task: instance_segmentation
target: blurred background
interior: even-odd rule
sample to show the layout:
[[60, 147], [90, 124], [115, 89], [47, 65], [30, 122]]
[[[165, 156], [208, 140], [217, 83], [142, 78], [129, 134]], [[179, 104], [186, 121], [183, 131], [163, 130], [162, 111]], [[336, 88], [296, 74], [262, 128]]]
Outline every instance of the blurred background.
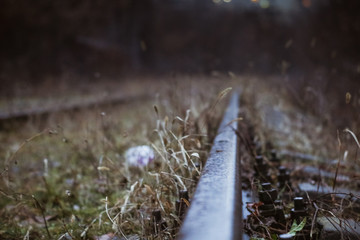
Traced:
[[275, 75], [291, 87], [293, 92], [308, 91], [307, 86], [311, 85], [314, 96], [319, 92], [333, 92], [339, 95], [345, 105], [345, 93], [355, 96], [359, 95], [360, 59], [360, 1], [354, 0], [174, 0], [107, 0], [52, 1], [44, 0], [31, 1], [25, 0], [2, 0], [0, 4], [1, 37], [0, 42], [0, 70], [1, 92], [6, 95], [16, 91], [9, 90], [20, 86], [19, 82], [33, 86], [60, 81], [79, 82], [88, 82], [111, 78], [120, 81], [122, 76], [134, 75], [151, 75], [192, 74], [211, 75], [232, 73], [239, 75], [249, 74], [259, 76]]
[[272, 74], [305, 74], [315, 72], [337, 76], [345, 73], [350, 77], [358, 77], [360, 70], [360, 14], [360, 2], [355, 0], [226, 0], [117, 0], [103, 1], [99, 0], [79, 1], [66, 0], [60, 1], [39, 0], [35, 1], [19, 0], [3, 0], [0, 4], [1, 37], [0, 52], [0, 69], [2, 82], [13, 78], [39, 82], [46, 77], [67, 74], [112, 76], [129, 72], [142, 73], [158, 73], [179, 72], [208, 74], [214, 71], [241, 73]]

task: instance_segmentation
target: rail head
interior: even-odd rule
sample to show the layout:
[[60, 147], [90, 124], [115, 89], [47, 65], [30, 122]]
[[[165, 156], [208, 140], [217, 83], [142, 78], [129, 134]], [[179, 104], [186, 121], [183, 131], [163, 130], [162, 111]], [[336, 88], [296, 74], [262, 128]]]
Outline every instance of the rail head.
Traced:
[[238, 117], [239, 111], [239, 93], [234, 93], [231, 98], [229, 105], [224, 115], [208, 159], [203, 170], [189, 209], [180, 231], [178, 239], [184, 240], [193, 239], [199, 240], [204, 239], [208, 240], [215, 239], [241, 239], [242, 233], [242, 209], [241, 196], [240, 165], [238, 155], [238, 139], [235, 131], [238, 129], [237, 121], [232, 121]]

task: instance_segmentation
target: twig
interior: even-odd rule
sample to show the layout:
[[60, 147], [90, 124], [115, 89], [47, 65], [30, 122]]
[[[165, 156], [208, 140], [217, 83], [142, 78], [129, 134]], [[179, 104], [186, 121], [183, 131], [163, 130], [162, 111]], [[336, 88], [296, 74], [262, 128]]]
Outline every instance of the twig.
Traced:
[[33, 194], [32, 197], [34, 200], [36, 205], [41, 211], [43, 219], [45, 226], [49, 239], [51, 239], [51, 235], [48, 228], [47, 221], [45, 217], [45, 211], [42, 207], [39, 202], [35, 197]]
[[18, 148], [5, 162], [5, 169], [2, 171], [1, 176], [6, 172], [8, 171], [10, 163], [12, 162], [17, 154], [26, 144], [35, 139], [41, 136], [45, 133], [49, 131], [49, 129], [47, 128], [42, 131], [31, 137], [22, 142], [20, 146]]
[[86, 235], [91, 226], [99, 219], [95, 218], [89, 225], [87, 225], [83, 232], [82, 232], [80, 236], [81, 238], [85, 238]]
[[347, 128], [343, 131], [349, 133], [350, 133], [355, 141], [359, 149], [360, 149], [360, 144], [356, 136], [352, 131]]
[[352, 193], [340, 192], [330, 192], [332, 193], [328, 193], [322, 194], [315, 198], [315, 200], [322, 198], [329, 195], [331, 196], [336, 195], [350, 195], [348, 196], [353, 197], [357, 199], [360, 199], [360, 196], [357, 196]]
[[106, 214], [109, 219], [112, 223], [113, 225], [117, 226], [118, 229], [123, 237], [127, 240], [128, 240], [128, 239], [122, 231], [120, 227], [118, 225], [110, 216], [108, 206], [108, 198], [106, 195], [105, 204], [105, 208]]
[[337, 129], [337, 137], [339, 145], [339, 157], [337, 165], [334, 179], [333, 184], [332, 190], [334, 191], [336, 186], [336, 182], [339, 168], [340, 167], [341, 157], [341, 146], [342, 146], [339, 134], [339, 132]]
[[359, 148], [356, 148], [355, 154], [355, 158], [354, 161], [355, 159], [354, 163], [356, 161], [358, 153], [358, 149], [359, 149], [360, 149], [360, 145], [358, 140], [356, 136], [352, 131], [347, 128], [343, 131], [349, 133], [350, 133], [353, 138], [355, 141], [358, 147]]
[[313, 231], [315, 223], [319, 209], [319, 208], [315, 202], [313, 202], [313, 204], [315, 208], [316, 209], [312, 219], [311, 229], [310, 234], [310, 238], [312, 238]]
[[67, 234], [69, 235], [67, 236], [71, 236], [69, 237], [74, 238], [67, 227], [65, 221], [64, 223], [64, 219], [61, 219], [61, 223], [63, 224], [64, 229], [66, 233], [61, 236], [65, 237], [66, 235]]
[[32, 230], [32, 226], [29, 226], [29, 227], [23, 239], [24, 240], [29, 240], [30, 238], [30, 231]]

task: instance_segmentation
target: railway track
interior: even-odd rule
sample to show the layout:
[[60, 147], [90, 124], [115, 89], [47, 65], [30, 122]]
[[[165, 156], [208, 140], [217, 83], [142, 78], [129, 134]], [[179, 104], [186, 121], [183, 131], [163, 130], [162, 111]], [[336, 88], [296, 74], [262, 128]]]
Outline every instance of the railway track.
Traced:
[[180, 239], [240, 239], [242, 232], [242, 222], [241, 191], [240, 165], [238, 147], [238, 139], [236, 134], [238, 123], [233, 120], [238, 118], [239, 112], [239, 94], [234, 94], [226, 111], [213, 146], [210, 155], [204, 168], [189, 210], [180, 232]]
[[[190, 201], [190, 207], [187, 211], [177, 239], [258, 239], [360, 239], [360, 192], [355, 189], [360, 185], [354, 187], [348, 186], [358, 175], [345, 175], [311, 166], [310, 162], [320, 162], [324, 164], [335, 161], [310, 155], [293, 152], [281, 149], [274, 150], [261, 148], [264, 144], [259, 142], [250, 123], [240, 121], [239, 114], [243, 113], [239, 92], [232, 95], [220, 126], [208, 159], [202, 173], [193, 197], [189, 200], [187, 191], [179, 194], [180, 199], [175, 204], [178, 215], [182, 219], [184, 207], [182, 199], [186, 199], [186, 206]], [[0, 116], [0, 122], [35, 115], [43, 115], [57, 111], [67, 111], [80, 108], [87, 108], [104, 104], [113, 104], [140, 99], [136, 97], [119, 97], [72, 105], [30, 112], [22, 112], [7, 116]], [[158, 210], [153, 212], [154, 217], [159, 220], [160, 232], [168, 227], [162, 225]], [[339, 186], [334, 189], [329, 183], [335, 179]], [[303, 167], [299, 170], [297, 165], [301, 163]]]
[[[238, 121], [239, 111], [240, 95], [236, 92], [231, 99], [220, 126], [208, 159], [204, 168], [179, 233], [178, 238], [182, 240], [199, 239], [311, 239], [360, 239], [360, 225], [358, 221], [360, 214], [360, 194], [355, 189], [346, 187], [346, 181], [350, 182], [348, 178], [342, 176], [345, 182], [345, 187], [331, 188], [325, 183], [336, 180], [338, 174], [310, 167], [305, 167], [293, 175], [290, 170], [299, 162], [305, 159], [307, 164], [310, 156], [283, 151], [283, 155], [277, 156], [276, 151], [262, 151], [254, 135], [251, 131], [252, 126], [246, 126]], [[282, 159], [290, 155], [291, 159], [286, 162]]]
[[112, 104], [116, 104], [138, 100], [151, 98], [150, 94], [134, 95], [123, 95], [119, 95], [109, 96], [102, 96], [91, 99], [80, 100], [72, 102], [60, 102], [55, 104], [49, 105], [44, 104], [40, 106], [30, 108], [22, 109], [14, 109], [7, 111], [0, 111], [0, 121], [5, 121], [15, 119], [25, 118], [38, 115], [45, 115], [57, 112], [70, 111], [78, 109], [84, 109], [99, 106]]

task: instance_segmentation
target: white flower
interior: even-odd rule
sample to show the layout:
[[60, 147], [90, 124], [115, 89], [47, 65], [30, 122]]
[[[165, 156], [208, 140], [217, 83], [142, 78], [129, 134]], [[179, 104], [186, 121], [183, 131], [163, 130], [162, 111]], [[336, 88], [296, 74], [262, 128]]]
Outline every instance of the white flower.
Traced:
[[126, 162], [131, 166], [142, 167], [146, 166], [154, 160], [155, 156], [154, 151], [150, 147], [146, 145], [141, 145], [143, 146], [139, 146], [133, 147], [128, 149], [125, 154]]

